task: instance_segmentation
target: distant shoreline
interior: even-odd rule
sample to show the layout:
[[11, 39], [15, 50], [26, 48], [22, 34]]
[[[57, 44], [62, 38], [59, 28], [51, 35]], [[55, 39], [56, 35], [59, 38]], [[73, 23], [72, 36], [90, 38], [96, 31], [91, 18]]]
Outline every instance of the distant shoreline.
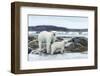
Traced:
[[28, 26], [28, 31], [65, 31], [78, 32], [88, 32], [88, 31], [87, 27], [86, 29], [72, 29], [61, 27], [56, 26], [52, 25], [38, 25], [36, 26]]

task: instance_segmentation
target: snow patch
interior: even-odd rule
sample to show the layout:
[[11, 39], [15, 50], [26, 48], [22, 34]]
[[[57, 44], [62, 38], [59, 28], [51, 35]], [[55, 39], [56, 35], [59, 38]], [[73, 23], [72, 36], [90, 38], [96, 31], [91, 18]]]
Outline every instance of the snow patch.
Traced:
[[44, 54], [40, 55], [38, 54], [34, 54], [30, 53], [29, 55], [28, 53], [28, 61], [32, 61], [45, 60], [57, 60], [70, 59], [81, 59], [86, 58], [84, 59], [88, 58], [88, 54], [86, 53], [71, 53], [57, 54], [52, 55], [48, 54], [49, 55]]

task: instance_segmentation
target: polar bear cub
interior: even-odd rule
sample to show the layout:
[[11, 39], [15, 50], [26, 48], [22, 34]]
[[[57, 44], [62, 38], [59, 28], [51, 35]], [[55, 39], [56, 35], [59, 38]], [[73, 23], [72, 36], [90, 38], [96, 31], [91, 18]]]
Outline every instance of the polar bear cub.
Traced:
[[64, 48], [65, 42], [64, 40], [60, 42], [54, 42], [51, 46], [51, 54], [55, 54], [53, 53], [59, 49], [60, 49], [60, 52], [63, 53], [64, 52]]
[[59, 42], [54, 42], [51, 46], [51, 54], [54, 54], [54, 52], [59, 50], [61, 53], [64, 53], [65, 43], [67, 46], [72, 43], [67, 42], [71, 39], [66, 39], [68, 40], [64, 40]]

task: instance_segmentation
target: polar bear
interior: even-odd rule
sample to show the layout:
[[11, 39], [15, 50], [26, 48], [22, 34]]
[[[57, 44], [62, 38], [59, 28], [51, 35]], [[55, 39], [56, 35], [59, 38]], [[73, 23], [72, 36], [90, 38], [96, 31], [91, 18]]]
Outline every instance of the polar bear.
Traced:
[[64, 51], [64, 47], [65, 43], [64, 40], [60, 42], [54, 42], [51, 46], [51, 55], [53, 55], [55, 51], [60, 50], [61, 53], [65, 52]]
[[59, 42], [54, 42], [51, 46], [51, 55], [53, 55], [55, 51], [61, 51], [59, 52], [64, 53], [64, 49], [66, 44], [67, 46], [71, 44], [70, 42], [69, 44], [69, 39], [67, 40], [63, 40]]
[[50, 49], [52, 48], [50, 48], [52, 43], [55, 42], [56, 39], [55, 32], [50, 31], [52, 32], [45, 31], [43, 31], [39, 33], [38, 37], [39, 47], [40, 52], [41, 51], [43, 47], [43, 43], [46, 43], [46, 53], [50, 53]]

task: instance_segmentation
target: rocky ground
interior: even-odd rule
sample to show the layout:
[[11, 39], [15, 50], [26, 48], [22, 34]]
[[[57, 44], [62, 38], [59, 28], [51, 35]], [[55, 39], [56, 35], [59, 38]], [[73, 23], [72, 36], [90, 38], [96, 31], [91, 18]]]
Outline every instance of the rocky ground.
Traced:
[[[69, 42], [70, 43], [72, 43], [68, 46], [65, 45], [64, 53], [65, 52], [69, 52], [67, 51], [72, 52], [83, 52], [88, 50], [88, 39], [84, 37], [74, 37], [76, 38], [72, 38]], [[29, 48], [28, 49], [28, 53], [32, 52], [32, 49], [34, 51], [38, 50], [38, 40], [35, 38], [32, 39], [31, 37], [29, 40], [28, 46]], [[62, 39], [61, 38], [57, 38], [56, 42], [57, 41], [61, 41]], [[42, 52], [45, 53], [45, 50]]]
[[[82, 58], [80, 59], [84, 58], [88, 58], [88, 52], [87, 54], [88, 50], [88, 39], [84, 37], [74, 37], [76, 38], [72, 38], [69, 42], [70, 43], [72, 43], [68, 46], [65, 45], [64, 53], [62, 55], [59, 51], [54, 53], [54, 55], [51, 55], [46, 53], [46, 49], [45, 49], [41, 52], [38, 51], [38, 42], [36, 38], [30, 38], [29, 41], [28, 48], [29, 46], [28, 51], [28, 59], [29, 61], [40, 60], [53, 60], [68, 59], [78, 59]], [[61, 38], [57, 38], [56, 42], [57, 41], [61, 41], [63, 39]]]

